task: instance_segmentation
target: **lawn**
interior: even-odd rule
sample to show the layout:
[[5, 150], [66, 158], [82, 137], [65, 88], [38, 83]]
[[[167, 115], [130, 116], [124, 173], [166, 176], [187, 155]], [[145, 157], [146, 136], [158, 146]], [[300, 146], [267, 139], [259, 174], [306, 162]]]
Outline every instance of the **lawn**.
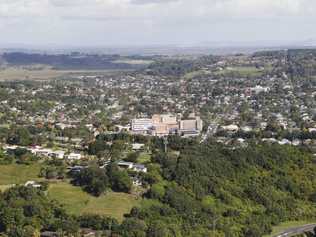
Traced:
[[131, 208], [139, 204], [140, 200], [137, 200], [135, 196], [128, 194], [122, 193], [118, 193], [110, 192], [100, 197], [95, 197], [85, 192], [79, 187], [72, 186], [71, 184], [64, 182], [57, 183], [51, 184], [50, 183], [49, 188], [48, 195], [63, 204], [65, 208], [70, 214], [79, 215], [84, 213], [99, 214], [113, 217], [121, 221], [123, 220], [123, 215], [130, 212]]
[[138, 163], [145, 164], [151, 162], [151, 155], [145, 152], [142, 152], [139, 156], [137, 160]]
[[270, 235], [266, 235], [262, 237], [272, 237], [280, 233], [281, 233], [290, 228], [297, 227], [309, 224], [315, 223], [315, 221], [294, 221], [290, 222], [285, 222], [280, 224], [280, 225], [273, 227], [272, 233]]
[[27, 165], [9, 164], [11, 165], [0, 165], [1, 172], [0, 173], [0, 185], [23, 184], [27, 181], [32, 180], [41, 180], [38, 176], [40, 171], [40, 166], [39, 164]]

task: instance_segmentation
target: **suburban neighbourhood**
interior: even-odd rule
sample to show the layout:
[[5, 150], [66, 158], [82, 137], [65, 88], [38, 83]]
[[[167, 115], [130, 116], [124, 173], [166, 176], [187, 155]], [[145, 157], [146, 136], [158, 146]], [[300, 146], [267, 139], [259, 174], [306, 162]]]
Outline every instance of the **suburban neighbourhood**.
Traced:
[[[316, 73], [315, 69], [316, 55], [315, 50], [300, 50], [261, 51], [249, 54], [216, 55], [146, 56], [95, 56], [76, 53], [60, 56], [14, 53], [3, 54], [0, 67], [20, 70], [20, 63], [34, 60], [37, 65], [31, 63], [23, 66], [33, 73], [46, 67], [38, 65], [38, 60], [51, 63], [58, 67], [60, 58], [67, 58], [69, 70], [80, 60], [81, 65], [93, 60], [97, 67], [105, 66], [100, 61], [106, 60], [106, 68], [119, 67], [120, 70], [88, 70], [60, 75], [49, 79], [41, 80], [22, 77], [18, 80], [3, 79], [0, 84], [0, 191], [14, 199], [15, 194], [9, 192], [30, 192], [34, 200], [42, 200], [37, 203], [54, 217], [45, 219], [40, 214], [27, 214], [43, 220], [42, 228], [29, 227], [26, 221], [22, 230], [35, 234], [40, 230], [39, 236], [142, 236], [150, 237], [181, 236], [239, 236], [255, 237], [271, 233], [273, 226], [281, 225], [286, 221], [306, 221], [307, 225], [315, 220], [315, 190], [314, 185], [316, 150]], [[58, 201], [68, 214], [64, 216], [54, 211], [60, 207], [47, 205], [45, 199]], [[19, 230], [8, 224], [2, 222], [9, 236], [15, 236]], [[311, 225], [300, 230], [312, 232]], [[209, 219], [218, 220], [218, 224], [209, 224]], [[264, 223], [256, 221], [259, 216]], [[9, 214], [0, 211], [0, 216]], [[29, 210], [27, 204], [23, 210]]]

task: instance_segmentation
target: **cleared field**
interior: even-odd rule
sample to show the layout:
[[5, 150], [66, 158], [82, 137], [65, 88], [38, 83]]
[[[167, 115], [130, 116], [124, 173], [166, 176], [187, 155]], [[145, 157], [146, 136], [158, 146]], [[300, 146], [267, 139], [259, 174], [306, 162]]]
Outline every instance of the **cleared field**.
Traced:
[[293, 228], [309, 224], [315, 223], [315, 221], [293, 221], [291, 222], [285, 222], [280, 224], [280, 225], [273, 227], [273, 230], [271, 234], [263, 236], [264, 237], [272, 237], [290, 228]]
[[138, 65], [147, 65], [152, 63], [155, 61], [149, 60], [144, 60], [128, 59], [122, 59], [118, 60], [112, 62], [114, 63], [121, 63], [125, 64]]
[[39, 164], [29, 165], [23, 165], [11, 164], [9, 165], [0, 165], [1, 172], [0, 173], [0, 185], [23, 184], [27, 181], [32, 180], [41, 180], [38, 176], [40, 171], [40, 166]]
[[135, 196], [128, 194], [122, 193], [118, 193], [110, 192], [100, 197], [94, 197], [89, 194], [85, 192], [79, 187], [72, 186], [71, 184], [65, 182], [50, 184], [48, 194], [50, 197], [55, 199], [64, 205], [65, 209], [70, 213], [75, 215], [79, 215], [85, 213], [100, 214], [113, 217], [121, 221], [123, 220], [123, 215], [130, 212], [131, 208], [139, 204], [140, 200], [141, 199], [137, 200]]
[[221, 71], [216, 72], [216, 74], [221, 75], [226, 75], [228, 76], [233, 74], [237, 74], [240, 76], [245, 77], [249, 76], [252, 77], [256, 77], [261, 76], [264, 72], [266, 70], [262, 69], [259, 69], [255, 67], [243, 67], [239, 66], [241, 67], [229, 67]]
[[202, 76], [210, 74], [210, 72], [209, 71], [201, 70], [197, 70], [199, 71], [195, 71], [188, 73], [187, 73], [183, 76], [185, 77], [183, 78], [188, 80], [198, 76]]
[[21, 68], [10, 67], [10, 68], [1, 69], [0, 72], [0, 80], [47, 80], [57, 78], [65, 75], [68, 73], [65, 71], [59, 71], [47, 68], [48, 69], [36, 70], [29, 70]]
[[[130, 212], [131, 208], [138, 205], [141, 199], [131, 194], [110, 192], [100, 197], [95, 197], [83, 191], [80, 187], [76, 187], [66, 182], [57, 182], [55, 183], [50, 183], [48, 194], [50, 197], [55, 199], [65, 206], [65, 208], [69, 213], [77, 215], [84, 213], [100, 214], [110, 216], [122, 221], [123, 219], [123, 215]], [[3, 191], [11, 187], [15, 184], [23, 184], [27, 181], [32, 180], [39, 181], [44, 179], [38, 177], [41, 168], [40, 164], [28, 165], [30, 166], [24, 165], [11, 164], [9, 165], [0, 165], [1, 172], [0, 173], [0, 191]]]
[[73, 76], [92, 75], [99, 74], [103, 75], [104, 74], [115, 73], [119, 71], [126, 71], [124, 70], [55, 70], [48, 67], [43, 69], [37, 70], [32, 70], [23, 68], [15, 67], [6, 67], [8, 68], [4, 68], [0, 69], [0, 81], [11, 80], [36, 80], [43, 81], [55, 79], [64, 77], [69, 76]]

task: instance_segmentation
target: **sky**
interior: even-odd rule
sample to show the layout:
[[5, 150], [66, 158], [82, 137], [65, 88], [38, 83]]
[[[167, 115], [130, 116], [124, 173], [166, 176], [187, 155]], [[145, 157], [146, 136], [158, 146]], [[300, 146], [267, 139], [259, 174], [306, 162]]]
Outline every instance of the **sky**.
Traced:
[[261, 43], [266, 42], [283, 43], [315, 41], [316, 37], [316, 0], [311, 0], [0, 0], [0, 45], [24, 45], [43, 46], [47, 45], [72, 46], [133, 46], [156, 45], [209, 45], [215, 42], [231, 44], [253, 42]]

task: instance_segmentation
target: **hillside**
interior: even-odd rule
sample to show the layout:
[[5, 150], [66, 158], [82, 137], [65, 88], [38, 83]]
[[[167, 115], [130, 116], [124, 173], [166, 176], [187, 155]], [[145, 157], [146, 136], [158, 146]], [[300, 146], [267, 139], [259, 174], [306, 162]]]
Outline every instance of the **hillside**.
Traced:
[[148, 197], [155, 200], [151, 206], [141, 207], [132, 213], [133, 217], [145, 221], [150, 227], [154, 223], [168, 233], [172, 231], [181, 233], [181, 236], [209, 236], [213, 228], [217, 229], [216, 236], [238, 236], [257, 237], [271, 232], [273, 226], [285, 221], [306, 220], [315, 219], [316, 173], [316, 168], [314, 164], [314, 158], [308, 152], [288, 146], [270, 145], [262, 144], [249, 146], [248, 148], [230, 149], [209, 143], [201, 145], [182, 141], [171, 146], [180, 151], [180, 157], [159, 153], [154, 156], [154, 160], [160, 164], [164, 180], [154, 184], [149, 192]]
[[[147, 64], [150, 59], [142, 57], [122, 57], [118, 55], [94, 55], [77, 53], [67, 54], [43, 54], [31, 53], [14, 52], [10, 53], [4, 53], [2, 56], [2, 64], [6, 64], [10, 66], [18, 66], [41, 65], [46, 65], [58, 70], [84, 70], [82, 69], [91, 70], [97, 70], [138, 69], [143, 68]], [[1, 64], [1, 58], [0, 61]]]

